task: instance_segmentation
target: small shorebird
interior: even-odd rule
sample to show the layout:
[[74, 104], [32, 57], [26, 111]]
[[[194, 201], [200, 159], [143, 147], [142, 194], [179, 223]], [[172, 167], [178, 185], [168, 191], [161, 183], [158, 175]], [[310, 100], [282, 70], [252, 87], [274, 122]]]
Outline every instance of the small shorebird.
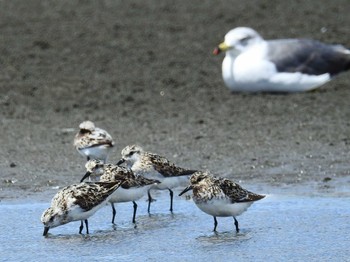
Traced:
[[104, 206], [113, 192], [118, 189], [122, 181], [112, 183], [100, 182], [89, 182], [71, 185], [64, 188], [58, 192], [53, 198], [50, 207], [44, 211], [41, 217], [41, 220], [44, 225], [44, 237], [48, 234], [49, 229], [74, 221], [82, 220], [79, 230], [79, 234], [81, 234], [84, 227], [83, 222], [84, 220], [86, 227], [86, 233], [89, 234], [88, 223], [88, 218], [94, 214], [99, 209]]
[[87, 161], [91, 159], [99, 159], [105, 162], [107, 159], [108, 154], [110, 150], [114, 145], [113, 139], [110, 134], [106, 131], [102, 129], [95, 126], [93, 122], [89, 121], [83, 121], [79, 126], [80, 130], [76, 135], [74, 139], [74, 145], [78, 152], [83, 156], [87, 157]]
[[193, 199], [198, 208], [204, 212], [214, 217], [214, 231], [216, 231], [217, 223], [216, 217], [226, 217], [233, 216], [237, 234], [239, 231], [238, 222], [236, 217], [245, 212], [252, 203], [265, 197], [266, 196], [253, 193], [243, 188], [233, 181], [223, 178], [218, 178], [211, 175], [207, 172], [200, 172], [200, 171], [193, 174], [190, 179], [190, 185], [183, 190], [179, 195], [180, 196], [189, 190], [193, 190]]
[[129, 145], [124, 148], [121, 153], [123, 158], [116, 164], [119, 165], [125, 162], [130, 166], [134, 173], [139, 174], [146, 177], [150, 179], [155, 179], [160, 181], [160, 183], [151, 187], [148, 191], [148, 211], [150, 214], [150, 205], [153, 200], [150, 193], [150, 189], [165, 190], [165, 189], [169, 190], [170, 196], [170, 211], [173, 212], [173, 193], [172, 189], [182, 184], [183, 183], [187, 183], [189, 174], [190, 175], [197, 171], [182, 168], [177, 166], [164, 157], [152, 153], [146, 152], [139, 146], [135, 145]]
[[228, 32], [225, 36], [225, 40], [212, 52], [216, 55], [223, 51], [226, 52], [222, 65], [222, 73], [223, 79], [226, 85], [231, 91], [238, 92], [300, 92], [312, 90], [324, 84], [337, 74], [350, 69], [350, 50], [340, 45], [328, 45], [315, 40], [307, 39], [287, 39], [265, 40], [253, 29], [246, 27], [237, 27]]
[[109, 200], [111, 204], [113, 213], [112, 221], [113, 225], [114, 223], [116, 212], [115, 208], [114, 203], [129, 202], [133, 202], [134, 209], [132, 222], [135, 224], [136, 223], [135, 216], [136, 218], [137, 204], [135, 201], [143, 197], [153, 185], [156, 185], [160, 183], [160, 181], [146, 178], [140, 175], [135, 175], [131, 169], [126, 168], [119, 166], [111, 164], [105, 164], [100, 160], [95, 160], [95, 159], [87, 162], [85, 166], [87, 170], [87, 172], [81, 180], [81, 182], [92, 174], [96, 175], [100, 175], [100, 182], [117, 182], [122, 181], [120, 188], [113, 193]]

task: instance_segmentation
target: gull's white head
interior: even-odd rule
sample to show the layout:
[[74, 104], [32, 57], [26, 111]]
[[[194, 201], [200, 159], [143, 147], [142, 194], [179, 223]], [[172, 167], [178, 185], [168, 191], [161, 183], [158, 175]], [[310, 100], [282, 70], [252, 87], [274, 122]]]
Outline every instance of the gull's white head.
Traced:
[[141, 154], [143, 151], [143, 150], [140, 146], [136, 145], [128, 145], [123, 149], [121, 153], [122, 157], [122, 162], [126, 162], [130, 165], [134, 164], [136, 162], [141, 158]]
[[89, 121], [86, 121], [82, 122], [79, 126], [80, 130], [86, 130], [92, 132], [95, 130], [95, 126], [93, 122]]
[[214, 54], [216, 55], [223, 51], [229, 53], [236, 55], [239, 53], [243, 52], [248, 49], [252, 46], [265, 40], [254, 30], [250, 28], [246, 27], [238, 27], [231, 30], [225, 35], [225, 39], [223, 43], [222, 43], [214, 50]]

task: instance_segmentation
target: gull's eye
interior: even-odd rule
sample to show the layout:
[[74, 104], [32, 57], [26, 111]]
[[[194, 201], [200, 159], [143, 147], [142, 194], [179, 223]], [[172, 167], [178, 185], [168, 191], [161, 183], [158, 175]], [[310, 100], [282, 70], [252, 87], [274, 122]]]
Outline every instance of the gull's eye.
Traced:
[[246, 46], [251, 38], [252, 37], [248, 36], [243, 38], [240, 40], [240, 43], [244, 46]]

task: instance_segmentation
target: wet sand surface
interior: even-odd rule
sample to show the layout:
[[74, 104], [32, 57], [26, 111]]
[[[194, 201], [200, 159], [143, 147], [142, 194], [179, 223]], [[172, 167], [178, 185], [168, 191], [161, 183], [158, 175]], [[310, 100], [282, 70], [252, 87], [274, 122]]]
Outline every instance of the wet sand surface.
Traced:
[[[152, 206], [152, 215], [148, 216], [146, 199], [138, 200], [137, 228], [131, 223], [132, 211], [132, 203], [117, 204], [116, 226], [112, 226], [110, 222], [112, 214], [110, 206], [104, 207], [89, 219], [90, 235], [78, 235], [79, 222], [73, 222], [50, 230], [47, 238], [42, 237], [43, 227], [38, 219], [43, 209], [47, 208], [47, 203], [32, 203], [2, 204], [0, 209], [1, 229], [3, 233], [0, 237], [0, 254], [3, 261], [39, 261], [151, 261], [191, 261], [196, 260], [229, 261], [348, 261], [350, 237], [348, 233], [350, 212], [349, 198], [316, 196], [280, 195], [270, 195], [251, 206], [247, 212], [237, 218], [241, 229], [239, 233], [234, 233], [233, 218], [218, 218], [217, 234], [213, 232], [213, 218], [197, 209], [193, 202], [183, 199], [176, 199], [173, 215], [169, 211], [168, 193], [164, 191], [156, 195], [157, 200]], [[21, 220], [27, 223], [19, 223], [17, 210], [21, 210]]]
[[313, 190], [337, 192], [338, 184], [349, 187], [349, 152], [350, 136], [349, 73], [344, 73], [315, 92], [289, 95], [255, 94], [231, 94], [221, 80], [221, 64], [223, 57], [216, 57], [211, 54], [213, 48], [222, 41], [226, 32], [235, 26], [251, 26], [268, 39], [295, 37], [313, 38], [329, 43], [349, 44], [349, 1], [280, 2], [276, 1], [209, 1], [93, 1], [66, 1], [52, 2], [30, 1], [1, 1], [0, 6], [0, 24], [2, 39], [0, 43], [0, 91], [1, 142], [0, 157], [0, 199], [18, 199], [39, 194], [78, 181], [85, 171], [83, 158], [73, 149], [72, 142], [79, 123], [87, 119], [94, 121], [96, 125], [109, 131], [117, 143], [109, 159], [112, 163], [119, 159], [121, 149], [128, 144], [138, 143], [147, 150], [167, 156], [171, 161], [188, 168], [210, 170], [219, 175], [230, 177], [238, 181], [256, 184], [264, 183], [277, 189], [285, 184], [292, 189], [311, 182]]

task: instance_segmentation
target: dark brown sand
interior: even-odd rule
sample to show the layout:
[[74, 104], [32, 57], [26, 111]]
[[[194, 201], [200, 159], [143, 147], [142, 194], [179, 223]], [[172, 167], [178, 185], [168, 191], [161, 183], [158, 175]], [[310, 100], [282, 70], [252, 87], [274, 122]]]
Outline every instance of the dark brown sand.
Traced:
[[0, 118], [1, 122], [0, 159], [0, 199], [20, 199], [26, 197], [42, 196], [47, 192], [55, 192], [58, 188], [78, 181], [85, 172], [85, 159], [76, 152], [72, 144], [79, 123], [88, 119], [110, 132], [117, 142], [109, 160], [113, 163], [119, 159], [121, 148], [132, 143], [139, 143], [144, 149], [164, 155], [177, 164], [194, 169], [206, 169], [248, 184], [261, 185], [260, 191], [265, 192], [264, 185], [277, 188], [286, 186], [290, 190], [304, 186], [306, 190], [337, 193], [339, 186], [349, 191], [350, 104], [350, 73], [344, 73], [315, 92], [287, 95], [255, 94], [231, 94], [221, 80], [221, 64], [223, 56], [216, 57], [211, 54], [214, 47], [223, 40], [225, 33], [236, 26], [251, 26], [268, 39], [296, 37], [314, 38], [329, 43], [350, 44], [350, 2], [346, 0], [326, 1], [214, 1], [210, 0], [174, 1], [71, 1], [28, 1], [0, 1]]

